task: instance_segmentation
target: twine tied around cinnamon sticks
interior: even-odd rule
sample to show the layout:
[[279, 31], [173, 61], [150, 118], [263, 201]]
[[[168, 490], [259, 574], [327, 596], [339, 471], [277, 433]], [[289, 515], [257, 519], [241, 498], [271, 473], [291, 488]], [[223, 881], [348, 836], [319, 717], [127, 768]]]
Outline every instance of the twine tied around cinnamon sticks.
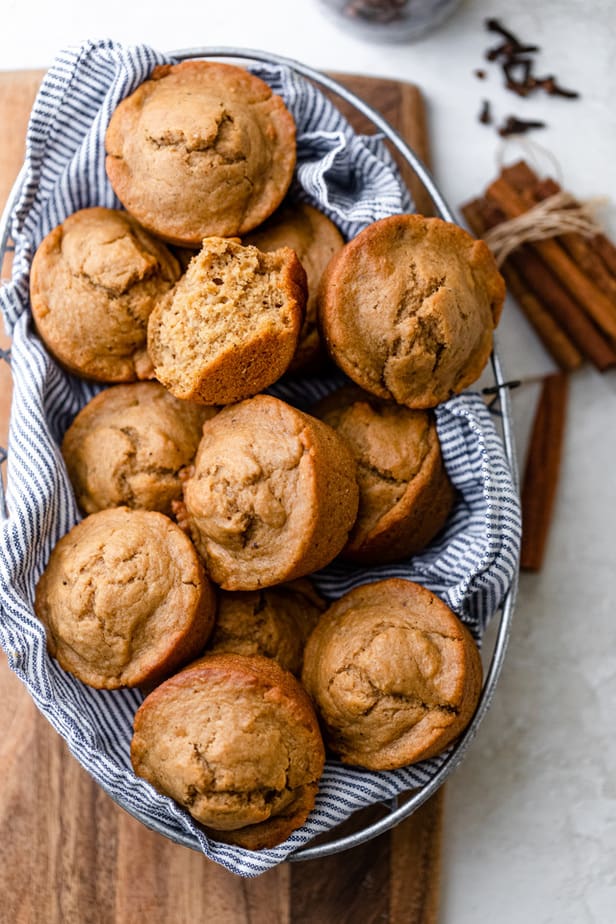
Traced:
[[461, 210], [471, 230], [486, 241], [494, 253], [509, 290], [562, 372], [544, 378], [532, 432], [522, 486], [522, 537], [521, 568], [533, 571], [540, 570], [544, 558], [560, 465], [567, 410], [568, 375], [588, 358], [601, 372], [616, 367], [616, 247], [599, 228], [592, 213], [593, 203], [580, 204], [554, 180], [539, 178], [526, 162], [502, 168], [497, 179], [488, 186], [484, 195], [465, 204]]
[[565, 233], [576, 233], [588, 238], [602, 233], [602, 228], [594, 217], [594, 208], [606, 201], [602, 196], [580, 203], [570, 194], [562, 189], [545, 199], [536, 203], [527, 211], [509, 220], [495, 226], [484, 234], [484, 239], [494, 256], [497, 264], [500, 268], [507, 257], [523, 243], [553, 238]]

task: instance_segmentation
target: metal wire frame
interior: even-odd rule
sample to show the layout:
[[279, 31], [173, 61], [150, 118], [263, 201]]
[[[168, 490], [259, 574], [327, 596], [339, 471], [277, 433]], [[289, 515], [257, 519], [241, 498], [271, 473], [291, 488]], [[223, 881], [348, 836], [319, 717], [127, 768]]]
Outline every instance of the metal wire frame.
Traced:
[[[408, 817], [433, 795], [462, 761], [492, 701], [503, 664], [510, 633], [517, 592], [517, 574], [495, 618], [498, 622], [495, 642], [477, 709], [471, 722], [457, 742], [441, 767], [428, 783], [418, 789], [400, 806], [397, 797], [389, 802], [387, 814], [382, 818], [353, 833], [297, 850], [288, 857], [292, 862], [326, 857], [362, 844], [389, 830]], [[339, 96], [368, 118], [407, 162], [427, 191], [439, 217], [446, 221], [458, 223], [425, 165], [399, 134], [379, 112], [331, 77], [295, 60], [262, 51], [221, 46], [206, 48], [191, 48], [170, 52], [170, 57], [176, 60], [200, 58], [217, 58], [248, 61], [285, 66]], [[514, 485], [518, 488], [518, 474], [514, 439], [509, 385], [504, 379], [496, 345], [490, 360], [495, 384], [490, 390], [497, 398], [500, 405], [499, 420], [506, 458], [511, 469]], [[25, 173], [23, 167], [14, 185], [0, 221], [0, 264], [9, 248], [11, 217], [23, 185]], [[109, 793], [119, 805], [148, 827], [168, 836], [126, 802]], [[0, 478], [0, 516], [7, 516], [4, 488]], [[196, 849], [193, 841], [186, 834], [171, 838], [178, 843]], [[5, 450], [0, 448], [0, 464], [6, 456]], [[4, 354], [0, 358], [8, 362], [10, 357]]]

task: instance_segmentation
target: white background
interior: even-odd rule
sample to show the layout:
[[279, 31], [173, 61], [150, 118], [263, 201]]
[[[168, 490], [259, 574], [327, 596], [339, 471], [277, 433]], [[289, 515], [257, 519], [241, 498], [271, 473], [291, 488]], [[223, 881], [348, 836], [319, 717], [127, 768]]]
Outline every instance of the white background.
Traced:
[[[506, 664], [493, 705], [464, 763], [447, 785], [442, 924], [548, 924], [610, 924], [616, 920], [616, 567], [614, 518], [616, 514], [616, 371], [602, 376], [588, 368], [574, 375], [562, 475], [546, 565], [540, 575], [524, 575]], [[0, 69], [48, 66], [59, 47], [87, 38], [110, 37], [127, 42], [146, 42], [165, 51], [199, 45], [228, 45], [261, 49], [292, 57], [319, 68], [403, 79], [419, 84], [427, 97], [435, 176], [453, 208], [482, 190], [496, 173], [500, 144], [496, 131], [477, 122], [481, 100], [488, 97], [499, 120], [510, 113], [545, 120], [550, 127], [531, 136], [557, 155], [566, 187], [579, 197], [608, 196], [601, 216], [616, 238], [616, 4], [611, 0], [467, 0], [442, 27], [416, 44], [382, 45], [353, 37], [325, 18], [315, 0], [228, 0], [222, 3], [151, 0], [146, 4], [116, 0], [94, 5], [80, 0], [3, 0]], [[539, 95], [524, 101], [502, 89], [499, 70], [482, 59], [494, 39], [482, 26], [486, 16], [497, 16], [523, 39], [542, 45], [537, 71], [556, 74], [564, 85], [581, 91], [581, 100], [571, 101]], [[513, 305], [507, 306], [498, 340], [508, 376], [531, 378], [552, 367]], [[514, 410], [521, 458], [536, 390], [530, 383], [515, 393]], [[484, 66], [489, 78], [481, 83], [472, 71]], [[520, 152], [507, 149], [504, 156], [511, 161]]]

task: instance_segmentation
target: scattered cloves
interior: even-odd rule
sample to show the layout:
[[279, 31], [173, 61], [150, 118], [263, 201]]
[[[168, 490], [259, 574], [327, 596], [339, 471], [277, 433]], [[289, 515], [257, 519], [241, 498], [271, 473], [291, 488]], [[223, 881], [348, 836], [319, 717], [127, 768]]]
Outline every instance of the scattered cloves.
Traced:
[[[525, 44], [513, 33], [502, 25], [501, 21], [493, 17], [485, 20], [485, 29], [500, 36], [501, 42], [485, 52], [486, 60], [499, 63], [504, 77], [505, 87], [523, 99], [538, 91], [542, 90], [549, 95], [572, 99], [578, 98], [580, 94], [576, 91], [565, 88], [560, 85], [554, 75], [538, 77], [533, 73], [535, 62], [533, 55], [540, 51], [540, 46], [533, 44]], [[545, 123], [534, 120], [525, 120], [511, 115], [498, 129], [500, 135], [505, 136], [515, 133], [528, 131], [532, 129], [545, 127]], [[479, 115], [479, 121], [489, 125], [492, 121], [489, 105], [485, 100]], [[484, 79], [485, 71], [479, 69], [474, 72], [480, 79]]]
[[576, 98], [580, 95], [575, 91], [568, 90], [559, 86], [553, 75], [539, 79], [532, 73], [534, 62], [530, 56], [540, 51], [540, 47], [532, 44], [524, 44], [495, 18], [489, 18], [485, 23], [487, 30], [498, 34], [503, 38], [504, 42], [486, 52], [486, 58], [490, 61], [498, 61], [501, 65], [505, 79], [505, 86], [520, 96], [524, 97], [541, 88], [551, 95], [558, 95], [567, 98]]

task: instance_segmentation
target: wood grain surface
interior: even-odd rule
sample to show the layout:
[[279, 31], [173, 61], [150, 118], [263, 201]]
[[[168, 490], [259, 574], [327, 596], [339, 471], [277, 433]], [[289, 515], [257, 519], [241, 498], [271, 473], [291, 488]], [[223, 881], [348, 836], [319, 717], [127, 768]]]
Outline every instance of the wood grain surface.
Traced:
[[[223, 924], [344, 924], [352, 921], [361, 924], [435, 924], [438, 912], [442, 791], [396, 829], [367, 844], [323, 860], [284, 864], [254, 880], [242, 880], [195, 853], [150, 831], [113, 803], [71, 756], [65, 744], [37, 710], [23, 686], [10, 671], [2, 653], [0, 667], [0, 921], [18, 924], [186, 924], [196, 922]], [[0, 205], [4, 203], [22, 162], [28, 114], [41, 78], [41, 71], [0, 72]], [[382, 112], [428, 164], [426, 119], [421, 92], [412, 85], [358, 76], [337, 75], [347, 86]], [[11, 383], [5, 364], [0, 362], [0, 445], [6, 445]], [[377, 808], [348, 823], [356, 826], [375, 815]], [[428, 213], [430, 204], [418, 193], [417, 203]], [[367, 130], [364, 120], [352, 117], [359, 130]], [[0, 346], [8, 343], [5, 333], [0, 333]], [[414, 178], [407, 171], [405, 178], [413, 188]]]

